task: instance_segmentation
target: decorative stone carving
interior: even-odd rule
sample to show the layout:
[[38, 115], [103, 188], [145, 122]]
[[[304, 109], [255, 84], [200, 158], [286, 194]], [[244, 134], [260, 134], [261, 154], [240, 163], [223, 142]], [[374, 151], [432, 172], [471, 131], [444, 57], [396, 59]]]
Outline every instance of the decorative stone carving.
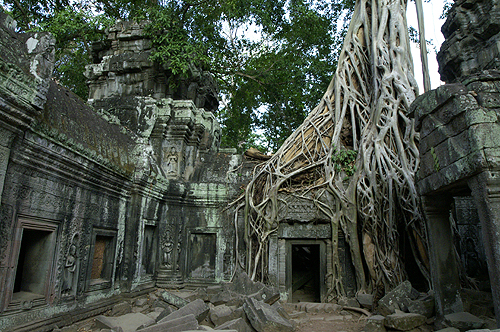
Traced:
[[79, 263], [77, 250], [79, 243], [79, 234], [75, 233], [72, 237], [67, 251], [66, 259], [64, 267], [64, 275], [62, 288], [63, 294], [73, 295], [76, 293], [76, 289], [78, 276], [78, 265]]
[[171, 147], [170, 149], [171, 150], [166, 153], [165, 158], [165, 164], [164, 171], [167, 177], [177, 177], [179, 173], [179, 157], [175, 147]]
[[447, 20], [441, 29], [446, 39], [443, 43], [440, 51], [437, 56], [438, 61], [440, 65], [439, 70], [442, 80], [448, 83], [459, 82], [471, 75], [485, 70], [496, 69], [500, 68], [500, 49], [498, 45], [500, 41], [500, 12], [498, 2], [489, 0], [456, 0], [453, 6], [453, 10], [449, 12]]

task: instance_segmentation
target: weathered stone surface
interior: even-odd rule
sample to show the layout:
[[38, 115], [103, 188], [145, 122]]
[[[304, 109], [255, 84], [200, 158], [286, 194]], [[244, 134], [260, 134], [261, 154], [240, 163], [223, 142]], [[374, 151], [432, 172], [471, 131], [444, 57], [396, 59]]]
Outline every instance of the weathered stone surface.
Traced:
[[[37, 261], [57, 269], [40, 269], [38, 274], [24, 271], [46, 286], [35, 291], [39, 296], [33, 303], [12, 301], [16, 270], [0, 268], [0, 331], [22, 324], [33, 324], [33, 331], [44, 324], [46, 329], [58, 326], [63, 319], [69, 324], [96, 314], [111, 312], [114, 316], [130, 313], [127, 305], [112, 307], [113, 296], [125, 292], [142, 295], [163, 277], [164, 284], [182, 285], [191, 282], [194, 272], [209, 262], [211, 273], [198, 273], [200, 284], [230, 280], [235, 265], [233, 251], [234, 228], [227, 227], [226, 212], [221, 213], [220, 207], [237, 192], [245, 177], [236, 172], [243, 158], [223, 151], [219, 154], [220, 126], [211, 110], [216, 109], [217, 98], [213, 79], [199, 68], [191, 67], [187, 78], [174, 85], [165, 71], [150, 61], [151, 43], [142, 36], [143, 25], [119, 23], [111, 29], [108, 41], [95, 46], [94, 65], [89, 70], [92, 109], [77, 96], [52, 80], [54, 39], [47, 33], [18, 34], [13, 28], [14, 22], [1, 12], [0, 17], [0, 184], [0, 260], [3, 266], [17, 266], [19, 246], [25, 247], [45, 237], [50, 240], [42, 250], [31, 250], [25, 260], [28, 264]], [[192, 229], [201, 237], [215, 239], [207, 257], [192, 251]], [[149, 304], [137, 303], [136, 311], [147, 311]], [[187, 303], [175, 300], [170, 301], [179, 307]], [[203, 257], [194, 266], [194, 256]], [[30, 217], [10, 218], [17, 214]]]
[[215, 327], [216, 330], [235, 330], [239, 332], [254, 332], [255, 330], [246, 320], [245, 318], [241, 317], [230, 321], [228, 321], [220, 325]]
[[193, 330], [199, 330], [199, 325], [194, 315], [190, 314], [190, 315], [180, 317], [175, 319], [169, 320], [163, 322], [159, 322], [156, 324], [140, 330], [143, 332], [177, 332]]
[[367, 318], [365, 328], [364, 326], [363, 331], [368, 332], [384, 332], [386, 331], [385, 324], [385, 317], [380, 315], [374, 315], [372, 316]]
[[189, 303], [178, 310], [173, 312], [167, 316], [158, 321], [159, 324], [166, 321], [171, 320], [190, 315], [193, 315], [197, 320], [199, 322], [203, 321], [207, 316], [210, 310], [209, 306], [201, 299], [198, 299]]
[[461, 1], [457, 1], [453, 8], [449, 13], [446, 21], [442, 28], [442, 32], [446, 39], [443, 43], [437, 57], [440, 67], [439, 71], [441, 75], [441, 79], [448, 83], [458, 81], [476, 73], [486, 70], [500, 68], [499, 53], [497, 42], [500, 38], [499, 36], [500, 28], [500, 15], [498, 7], [494, 1], [480, 1], [465, 0]]
[[210, 301], [213, 305], [218, 306], [224, 304], [228, 306], [241, 306], [244, 300], [242, 295], [231, 291], [229, 290], [222, 289], [220, 292], [210, 297]]
[[399, 285], [391, 291], [384, 296], [383, 298], [378, 301], [378, 309], [381, 314], [385, 316], [389, 315], [395, 312], [395, 310], [402, 310], [405, 301], [410, 300], [410, 295], [412, 291], [412, 287], [410, 281], [405, 281]]
[[413, 300], [406, 304], [406, 309], [407, 307], [408, 312], [422, 315], [428, 318], [430, 318], [434, 316], [435, 312], [435, 300], [432, 296], [432, 298], [423, 299], [419, 300]]
[[240, 272], [235, 277], [232, 283], [228, 283], [224, 285], [224, 291], [213, 297], [212, 297], [211, 301], [215, 306], [214, 300], [219, 302], [228, 299], [225, 303], [232, 301], [240, 295], [252, 297], [259, 301], [263, 301], [269, 304], [272, 304], [280, 298], [279, 292], [276, 288], [265, 285], [262, 283], [251, 280], [245, 272]]
[[356, 298], [341, 298], [338, 300], [338, 304], [342, 306], [353, 307], [359, 308], [360, 307], [360, 303], [358, 302]]
[[148, 299], [146, 297], [143, 297], [139, 298], [134, 301], [134, 305], [137, 306], [141, 307], [147, 304], [148, 303]]
[[293, 331], [293, 325], [289, 321], [284, 319], [281, 315], [268, 304], [263, 302], [258, 301], [252, 298], [247, 298], [243, 306], [243, 310], [244, 310], [248, 319], [253, 327], [259, 332], [289, 331]]
[[245, 316], [242, 308], [238, 308], [233, 306], [220, 305], [210, 309], [210, 319], [215, 326], [221, 325], [226, 322], [232, 320]]
[[284, 303], [282, 306], [288, 310], [294, 310], [307, 312], [320, 313], [326, 313], [341, 312], [342, 306], [336, 303], [318, 303], [302, 302], [297, 303]]
[[444, 323], [450, 327], [454, 327], [462, 331], [465, 331], [473, 329], [481, 329], [484, 325], [484, 321], [477, 317], [467, 312], [461, 312], [449, 314], [444, 316]]
[[132, 309], [132, 307], [129, 302], [125, 301], [122, 302], [115, 305], [114, 305], [110, 313], [111, 316], [119, 316], [131, 313]]
[[172, 305], [173, 305], [178, 308], [181, 308], [188, 304], [189, 302], [183, 298], [169, 292], [166, 291], [162, 293], [162, 296], [163, 300]]
[[122, 328], [124, 332], [134, 332], [141, 326], [148, 326], [155, 323], [155, 320], [142, 313], [130, 313], [117, 317], [113, 317], [99, 316], [95, 318], [95, 324], [97, 328], [106, 328], [113, 329], [118, 327]]
[[165, 310], [161, 311], [157, 318], [155, 319], [156, 321], [157, 322], [166, 317], [173, 312], [173, 309], [171, 307], [167, 306], [166, 308], [164, 307], [155, 307], [157, 308], [161, 308]]
[[373, 305], [373, 295], [371, 294], [362, 294], [360, 293], [356, 295], [356, 298], [361, 307], [371, 309]]
[[446, 327], [448, 328], [441, 329], [436, 332], [460, 332], [460, 330], [456, 328], [452, 327]]
[[287, 312], [283, 306], [277, 301], [270, 306], [277, 311], [284, 319], [289, 320], [290, 318]]
[[426, 317], [422, 315], [410, 313], [405, 313], [398, 311], [399, 312], [386, 316], [385, 319], [384, 324], [386, 327], [402, 331], [408, 331], [418, 327], [424, 324], [426, 320]]

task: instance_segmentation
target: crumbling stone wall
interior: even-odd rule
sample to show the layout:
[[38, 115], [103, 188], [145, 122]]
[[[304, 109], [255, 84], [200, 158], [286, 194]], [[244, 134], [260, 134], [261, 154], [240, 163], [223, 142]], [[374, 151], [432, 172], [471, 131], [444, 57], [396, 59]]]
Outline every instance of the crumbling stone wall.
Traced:
[[[19, 34], [14, 32], [14, 21], [4, 14], [0, 14], [0, 67], [0, 331], [22, 324], [42, 330], [60, 318], [60, 314], [71, 311], [74, 319], [95, 315], [109, 309], [111, 296], [129, 292], [137, 292], [158, 285], [209, 284], [229, 279], [234, 271], [234, 227], [224, 211], [227, 202], [237, 194], [252, 167], [241, 167], [242, 157], [219, 148], [220, 128], [212, 112], [217, 107], [215, 86], [206, 74], [193, 68], [193, 75], [179, 85], [179, 90], [170, 90], [169, 80], [176, 78], [149, 60], [150, 42], [142, 37], [142, 24], [119, 22], [111, 29], [108, 43], [94, 46], [95, 63], [87, 69], [91, 93], [90, 106], [66, 89], [51, 81], [54, 39], [48, 34]], [[34, 284], [28, 274], [42, 281]]]
[[450, 211], [455, 197], [472, 197], [478, 212], [483, 243], [488, 263], [489, 276], [497, 320], [500, 323], [500, 237], [500, 222], [499, 218], [500, 202], [498, 194], [500, 190], [500, 54], [499, 50], [500, 30], [500, 8], [497, 1], [491, 0], [474, 1], [461, 0], [455, 2], [442, 31], [446, 38], [438, 55], [441, 77], [447, 84], [418, 97], [412, 105], [417, 129], [421, 135], [420, 146], [421, 164], [418, 175], [418, 189], [422, 197], [430, 241], [430, 262], [433, 288], [436, 292], [436, 309], [440, 316], [465, 310], [460, 294], [462, 285], [459, 277], [464, 270], [455, 254], [453, 234], [451, 230]]

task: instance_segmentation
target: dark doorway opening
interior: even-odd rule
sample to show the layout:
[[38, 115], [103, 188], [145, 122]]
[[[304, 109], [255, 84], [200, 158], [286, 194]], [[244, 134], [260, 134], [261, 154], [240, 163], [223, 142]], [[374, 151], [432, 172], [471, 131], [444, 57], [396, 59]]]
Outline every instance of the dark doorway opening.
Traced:
[[292, 302], [321, 302], [321, 282], [320, 277], [321, 273], [320, 264], [320, 248], [319, 244], [295, 244], [291, 246], [292, 254]]
[[142, 269], [141, 273], [144, 275], [154, 275], [155, 271], [156, 263], [156, 254], [157, 254], [156, 250], [157, 246], [156, 233], [156, 227], [154, 226], [146, 225], [144, 231], [143, 245], [142, 262]]
[[51, 256], [52, 236], [53, 232], [29, 229], [23, 229], [21, 244], [18, 259], [13, 292], [13, 300], [28, 298], [34, 298], [38, 296], [45, 296], [47, 285], [47, 279], [52, 262]]

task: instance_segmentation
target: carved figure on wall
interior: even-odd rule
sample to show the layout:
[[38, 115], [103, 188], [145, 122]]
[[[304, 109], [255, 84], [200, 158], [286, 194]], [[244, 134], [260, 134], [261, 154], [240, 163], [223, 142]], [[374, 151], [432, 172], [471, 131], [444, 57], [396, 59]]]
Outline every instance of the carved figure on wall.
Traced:
[[166, 242], [162, 247], [162, 263], [165, 267], [170, 268], [172, 268], [172, 259], [173, 243], [171, 242]]
[[63, 293], [70, 294], [74, 294], [76, 286], [77, 271], [78, 265], [77, 245], [79, 237], [78, 233], [75, 233], [72, 237], [69, 246], [64, 268]]
[[178, 155], [176, 150], [175, 147], [172, 147], [171, 150], [166, 159], [166, 168], [165, 170], [167, 175], [177, 175], [178, 173]]

